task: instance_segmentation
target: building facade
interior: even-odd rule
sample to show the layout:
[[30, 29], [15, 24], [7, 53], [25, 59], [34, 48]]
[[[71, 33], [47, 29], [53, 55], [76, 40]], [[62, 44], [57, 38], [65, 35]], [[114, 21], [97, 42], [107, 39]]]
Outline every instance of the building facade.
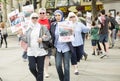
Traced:
[[[85, 12], [90, 11], [91, 13], [92, 7], [92, 0], [46, 0], [45, 6], [47, 10], [53, 10], [54, 12], [55, 9], [59, 9], [63, 11], [64, 13], [65, 14], [66, 14], [70, 11], [75, 12], [82, 11], [80, 12], [87, 13]], [[96, 4], [97, 6], [97, 11], [101, 10], [102, 8], [103, 10], [103, 3], [99, 0], [97, 0]]]
[[120, 0], [105, 0], [104, 3], [104, 10], [105, 8], [106, 12], [109, 12], [110, 11], [114, 17], [115, 15], [116, 17], [116, 12], [120, 11]]

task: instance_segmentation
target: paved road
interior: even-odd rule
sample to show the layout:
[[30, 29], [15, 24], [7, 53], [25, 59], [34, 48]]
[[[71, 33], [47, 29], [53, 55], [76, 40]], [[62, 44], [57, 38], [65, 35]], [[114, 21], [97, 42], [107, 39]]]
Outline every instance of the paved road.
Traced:
[[[79, 69], [80, 75], [77, 76], [73, 74], [73, 68], [71, 65], [71, 81], [120, 81], [120, 49], [117, 47], [120, 47], [120, 41], [119, 43], [117, 42], [116, 46], [112, 49], [110, 49], [109, 56], [109, 58], [100, 59], [99, 56], [93, 56], [91, 55], [92, 51], [90, 43], [90, 40], [87, 40], [86, 42], [85, 49], [88, 54], [88, 59], [87, 61], [81, 60], [81, 62], [79, 64]], [[2, 77], [3, 81], [35, 81], [35, 80], [31, 73], [29, 72], [28, 67], [28, 62], [23, 62], [22, 57], [21, 59], [22, 51], [22, 50], [19, 45], [17, 37], [13, 36], [10, 36], [8, 39], [8, 48], [3, 48], [5, 47], [4, 44], [2, 48], [0, 48], [0, 77]], [[51, 60], [52, 66], [49, 67], [50, 72], [49, 70], [50, 77], [45, 79], [44, 81], [59, 81], [58, 78], [55, 66], [54, 67], [55, 61], [54, 63], [54, 58], [52, 55]]]

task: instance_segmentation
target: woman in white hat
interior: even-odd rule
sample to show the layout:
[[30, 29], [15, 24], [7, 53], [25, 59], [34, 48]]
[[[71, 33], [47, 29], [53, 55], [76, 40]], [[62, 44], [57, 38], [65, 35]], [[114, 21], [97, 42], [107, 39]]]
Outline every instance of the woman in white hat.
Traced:
[[75, 75], [79, 75], [78, 66], [78, 62], [80, 62], [80, 58], [81, 60], [83, 53], [84, 55], [83, 46], [83, 41], [82, 37], [81, 32], [87, 33], [90, 29], [90, 28], [85, 26], [85, 25], [80, 22], [78, 22], [78, 18], [75, 13], [71, 12], [69, 12], [67, 19], [67, 20], [72, 21], [74, 28], [74, 41], [71, 42], [72, 46], [70, 48], [72, 53], [71, 56], [71, 62], [75, 69], [74, 72]]
[[[27, 51], [28, 58], [29, 64], [29, 69], [32, 74], [33, 74], [36, 79], [36, 81], [43, 81], [44, 66], [44, 62], [45, 56], [46, 56], [48, 52], [43, 48], [43, 44], [42, 41], [47, 41], [51, 39], [51, 36], [47, 28], [42, 26], [38, 23], [38, 14], [36, 13], [32, 13], [30, 17], [30, 22], [28, 28], [29, 26], [28, 31], [27, 29], [25, 36], [26, 34], [26, 38], [22, 38], [25, 40], [23, 41], [26, 41], [28, 46]], [[43, 34], [44, 32], [44, 36]]]

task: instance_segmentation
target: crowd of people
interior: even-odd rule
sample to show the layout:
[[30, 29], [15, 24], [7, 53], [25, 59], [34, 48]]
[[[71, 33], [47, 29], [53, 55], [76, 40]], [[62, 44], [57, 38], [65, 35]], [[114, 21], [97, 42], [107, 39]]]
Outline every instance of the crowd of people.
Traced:
[[[21, 41], [23, 41], [27, 44], [26, 51], [28, 59], [29, 65], [29, 69], [36, 79], [36, 81], [43, 81], [43, 77], [44, 75], [47, 79], [48, 78], [50, 77], [49, 72], [50, 57], [52, 54], [52, 49], [55, 48], [55, 64], [56, 68], [59, 78], [60, 81], [70, 81], [70, 63], [74, 68], [74, 72], [72, 72], [76, 75], [79, 75], [79, 69], [78, 64], [83, 57], [87, 60], [87, 54], [84, 50], [84, 43], [86, 34], [90, 34], [91, 38], [91, 44], [93, 47], [93, 51], [92, 55], [101, 55], [100, 58], [108, 57], [109, 55], [109, 48], [113, 48], [115, 44], [115, 40], [119, 38], [119, 32], [120, 18], [120, 14], [118, 11], [116, 18], [116, 19], [111, 16], [111, 13], [106, 14], [105, 11], [106, 10], [101, 10], [99, 14], [91, 23], [91, 25], [87, 26], [86, 25], [86, 19], [82, 17], [82, 13], [80, 12], [77, 13], [77, 14], [73, 12], [69, 12], [68, 16], [65, 18], [63, 13], [61, 10], [57, 10], [53, 13], [54, 17], [54, 21], [50, 21], [53, 19], [49, 19], [47, 16], [47, 12], [45, 8], [40, 8], [38, 12], [39, 13], [32, 13], [30, 17], [30, 20], [29, 27], [24, 35], [22, 32], [21, 34], [19, 30], [18, 33], [21, 37]], [[58, 24], [59, 22], [63, 22], [66, 21], [71, 21], [72, 25], [73, 23], [74, 33], [74, 41], [68, 42], [60, 42], [59, 39], [59, 31]], [[53, 41], [51, 42], [53, 46], [48, 49], [44, 49], [43, 41], [47, 41], [51, 40]]]
[[[112, 15], [110, 12], [107, 14], [106, 14], [104, 9], [100, 11], [99, 15], [94, 19], [90, 19], [92, 20], [91, 25], [87, 26], [86, 24], [86, 20], [82, 13], [80, 12], [76, 13], [72, 12], [69, 12], [67, 17], [65, 19], [64, 13], [60, 10], [55, 10], [53, 14], [54, 18], [48, 17], [49, 14], [47, 12], [45, 8], [40, 8], [38, 12], [37, 13], [35, 12], [31, 14], [29, 24], [27, 29], [24, 33], [20, 28], [17, 32], [18, 36], [19, 34], [19, 39], [21, 47], [24, 49], [23, 55], [22, 57], [27, 60], [28, 60], [29, 65], [29, 69], [31, 73], [32, 73], [36, 80], [37, 81], [44, 81], [44, 75], [47, 79], [48, 78], [50, 77], [49, 73], [50, 57], [51, 56], [53, 52], [52, 49], [56, 49], [54, 50], [55, 54], [55, 64], [58, 75], [60, 81], [70, 81], [70, 63], [74, 68], [74, 72], [72, 72], [76, 75], [79, 75], [79, 68], [78, 63], [80, 63], [80, 60], [84, 58], [86, 61], [88, 57], [88, 55], [84, 50], [85, 48], [84, 47], [85, 43], [86, 35], [90, 34], [91, 42], [91, 46], [93, 47], [93, 51], [92, 55], [100, 55], [100, 58], [108, 57], [109, 55], [109, 49], [114, 47], [115, 45], [115, 40], [120, 39], [120, 12], [117, 12], [116, 18], [112, 17]], [[59, 39], [59, 31], [58, 24], [59, 22], [63, 22], [66, 21], [71, 21], [71, 22], [73, 25], [74, 36], [74, 40], [69, 42], [60, 42]], [[0, 23], [0, 38], [1, 44], [0, 42], [0, 47], [2, 47], [3, 41], [4, 39], [6, 47], [4, 48], [7, 48], [7, 36], [8, 38], [7, 31], [5, 25], [5, 23]], [[51, 46], [47, 49], [44, 48], [44, 46], [43, 42], [45, 42], [46, 41], [51, 41]]]

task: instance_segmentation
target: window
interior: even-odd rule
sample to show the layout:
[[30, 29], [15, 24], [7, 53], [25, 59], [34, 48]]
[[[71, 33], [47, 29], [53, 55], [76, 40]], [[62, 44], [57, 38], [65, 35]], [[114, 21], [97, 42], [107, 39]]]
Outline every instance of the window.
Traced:
[[57, 7], [62, 6], [70, 6], [74, 5], [77, 6], [75, 5], [80, 5], [80, 0], [57, 0]]
[[68, 0], [57, 0], [57, 7], [62, 6], [68, 6]]
[[46, 8], [54, 8], [55, 6], [55, 0], [47, 0], [46, 3]]

